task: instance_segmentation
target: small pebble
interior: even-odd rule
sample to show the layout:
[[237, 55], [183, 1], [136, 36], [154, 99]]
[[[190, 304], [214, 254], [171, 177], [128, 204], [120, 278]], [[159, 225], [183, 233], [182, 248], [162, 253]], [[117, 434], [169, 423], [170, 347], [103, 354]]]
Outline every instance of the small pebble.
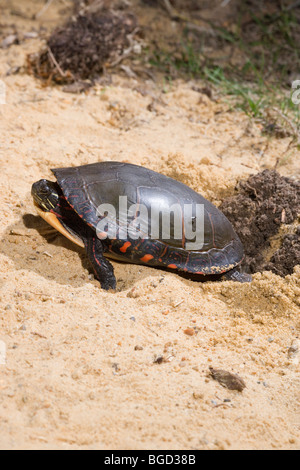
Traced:
[[246, 385], [243, 379], [237, 375], [231, 373], [227, 371], [214, 369], [215, 368], [210, 367], [209, 370], [210, 370], [210, 374], [213, 379], [217, 381], [224, 387], [230, 390], [236, 390], [240, 392], [242, 392], [246, 387]]
[[34, 31], [30, 31], [32, 32], [28, 32], [24, 33], [24, 39], [35, 39], [39, 37], [38, 33]]
[[13, 45], [18, 43], [18, 39], [17, 35], [12, 34], [8, 36], [1, 42], [1, 48], [6, 49], [4, 48], [8, 48]]
[[157, 364], [162, 364], [164, 361], [164, 356], [160, 355], [158, 355], [154, 357], [154, 361], [153, 362]]
[[300, 341], [298, 340], [294, 340], [288, 350], [288, 355], [289, 357], [293, 357], [295, 356], [299, 353], [300, 349]]
[[193, 392], [193, 397], [196, 399], [204, 399], [204, 395], [203, 393]]
[[185, 334], [189, 336], [194, 336], [195, 332], [195, 330], [191, 328], [188, 328], [184, 330], [184, 334]]

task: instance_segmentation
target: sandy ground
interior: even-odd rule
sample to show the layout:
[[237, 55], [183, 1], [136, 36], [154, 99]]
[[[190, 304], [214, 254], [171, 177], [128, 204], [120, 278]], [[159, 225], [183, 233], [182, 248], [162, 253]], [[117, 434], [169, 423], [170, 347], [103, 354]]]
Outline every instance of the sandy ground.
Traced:
[[[294, 274], [284, 279], [270, 273], [256, 274], [252, 285], [240, 285], [229, 282], [200, 284], [183, 279], [177, 275], [153, 269], [114, 263], [118, 285], [117, 293], [104, 293], [92, 278], [84, 253], [60, 236], [45, 237], [45, 224], [36, 217], [30, 194], [31, 184], [42, 177], [52, 178], [49, 168], [112, 160], [142, 164], [185, 182], [217, 204], [232, 191], [238, 179], [275, 166], [278, 159], [280, 174], [299, 177], [299, 154], [295, 149], [285, 155], [289, 141], [263, 138], [258, 124], [251, 124], [245, 115], [230, 111], [228, 105], [193, 90], [194, 83], [176, 83], [164, 95], [151, 80], [144, 82], [114, 76], [110, 86], [96, 88], [81, 96], [66, 94], [59, 88], [42, 88], [39, 82], [26, 74], [5, 76], [10, 67], [24, 63], [26, 53], [37, 50], [40, 43], [36, 38], [0, 52], [0, 77], [7, 86], [7, 105], [0, 105], [0, 196], [1, 200], [0, 227], [0, 346], [6, 345], [6, 364], [0, 365], [0, 448], [19, 449], [247, 449], [300, 449], [300, 402], [299, 355], [288, 353], [291, 344], [297, 344], [300, 332], [300, 267], [295, 268]], [[209, 366], [238, 373], [248, 385], [243, 393], [228, 391], [207, 376]], [[47, 27], [57, 20], [58, 14], [54, 5], [44, 21]], [[25, 19], [6, 16], [6, 21], [25, 25]], [[193, 336], [184, 333], [187, 328], [195, 330]], [[31, 30], [34, 22], [26, 21], [27, 30]], [[154, 360], [159, 356], [165, 357], [161, 364]], [[43, 2], [35, 1], [33, 7], [41, 6]]]

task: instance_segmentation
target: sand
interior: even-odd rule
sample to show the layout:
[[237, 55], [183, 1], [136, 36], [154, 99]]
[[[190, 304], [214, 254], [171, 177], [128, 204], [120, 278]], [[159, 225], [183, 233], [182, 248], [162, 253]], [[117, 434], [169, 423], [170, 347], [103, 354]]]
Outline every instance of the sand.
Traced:
[[[7, 105], [0, 105], [0, 195], [1, 205], [0, 222], [0, 382], [0, 449], [300, 449], [299, 341], [300, 327], [300, 265], [290, 277], [282, 278], [270, 272], [257, 273], [249, 286], [228, 282], [203, 284], [183, 279], [177, 275], [145, 267], [114, 263], [118, 287], [117, 293], [103, 292], [92, 276], [84, 253], [60, 236], [47, 236], [45, 225], [36, 215], [30, 194], [31, 184], [42, 177], [51, 178], [50, 168], [113, 160], [141, 164], [185, 182], [217, 204], [232, 193], [238, 180], [276, 165], [282, 175], [300, 177], [299, 153], [295, 148], [286, 153], [290, 140], [262, 136], [261, 127], [219, 99], [213, 100], [193, 89], [195, 83], [177, 81], [164, 92], [151, 80], [142, 81], [114, 74], [110, 86], [98, 86], [83, 95], [66, 94], [58, 87], [43, 88], [40, 82], [27, 74], [5, 75], [11, 67], [23, 65], [27, 53], [38, 50], [41, 40], [33, 39], [0, 51], [0, 78], [7, 86]], [[242, 393], [227, 390], [209, 376], [209, 366], [241, 375], [247, 386]], [[49, 29], [56, 23], [63, 4], [58, 2], [42, 21]], [[1, 21], [17, 23], [30, 32], [33, 22], [19, 17], [11, 17], [5, 9]], [[27, 7], [38, 10], [44, 2], [34, 1]]]

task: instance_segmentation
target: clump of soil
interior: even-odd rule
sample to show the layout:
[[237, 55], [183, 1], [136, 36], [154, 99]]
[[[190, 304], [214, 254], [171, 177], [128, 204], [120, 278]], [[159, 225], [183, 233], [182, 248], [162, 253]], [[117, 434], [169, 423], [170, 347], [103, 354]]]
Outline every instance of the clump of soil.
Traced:
[[285, 276], [292, 273], [293, 267], [298, 264], [300, 264], [300, 226], [298, 226], [295, 234], [289, 234], [284, 237], [281, 248], [273, 255], [270, 261], [266, 266], [266, 269], [271, 271], [282, 276]]
[[280, 176], [276, 171], [266, 170], [240, 183], [238, 188], [239, 194], [224, 201], [220, 208], [232, 223], [235, 229], [244, 245], [246, 257], [244, 263], [245, 270], [251, 273], [259, 272], [265, 270], [270, 270], [282, 276], [292, 274], [294, 266], [300, 264], [300, 228], [293, 234], [285, 235], [278, 250], [269, 257], [272, 239], [278, 234], [282, 225], [290, 225], [297, 219], [300, 213], [300, 182]]
[[32, 72], [39, 78], [60, 83], [70, 83], [80, 80], [93, 79], [102, 73], [105, 66], [113, 63], [124, 51], [130, 44], [129, 36], [137, 26], [137, 21], [134, 15], [130, 13], [103, 10], [97, 13], [88, 13], [84, 15], [79, 14], [75, 19], [71, 19], [62, 27], [53, 32], [47, 42], [46, 48], [37, 54], [31, 54], [28, 58], [28, 63]]

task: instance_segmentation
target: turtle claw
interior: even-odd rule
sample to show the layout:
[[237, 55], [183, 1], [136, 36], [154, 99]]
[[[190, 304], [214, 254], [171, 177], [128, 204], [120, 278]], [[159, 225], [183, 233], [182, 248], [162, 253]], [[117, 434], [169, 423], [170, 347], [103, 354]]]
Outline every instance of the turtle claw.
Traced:
[[222, 277], [223, 280], [238, 282], [243, 283], [248, 283], [252, 282], [253, 277], [249, 274], [240, 272], [238, 269], [234, 269], [224, 274]]
[[99, 281], [102, 289], [107, 291], [112, 290], [114, 290], [115, 292], [117, 285], [115, 277], [110, 279], [106, 279], [105, 281]]

